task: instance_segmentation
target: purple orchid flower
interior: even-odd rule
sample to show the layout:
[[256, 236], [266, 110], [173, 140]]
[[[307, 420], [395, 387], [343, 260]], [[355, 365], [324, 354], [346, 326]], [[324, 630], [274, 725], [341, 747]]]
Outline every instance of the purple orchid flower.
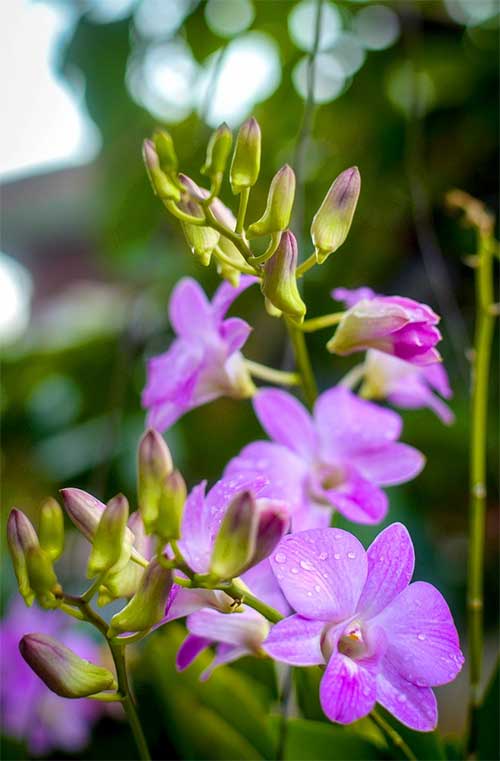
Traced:
[[[215, 645], [215, 656], [209, 667], [203, 672], [200, 678], [205, 681], [218, 666], [232, 662], [246, 655], [263, 656], [262, 644], [270, 632], [270, 625], [266, 618], [256, 611], [243, 604], [236, 609], [233, 602], [233, 611], [230, 615], [211, 608], [200, 609], [187, 617], [186, 624], [189, 633], [178, 651], [176, 663], [179, 672], [188, 667], [203, 650]], [[289, 607], [284, 598], [271, 568], [270, 561], [266, 559], [242, 575], [241, 579], [250, 592], [285, 615], [289, 613]]]
[[427, 407], [433, 411], [445, 424], [450, 425], [454, 420], [454, 415], [450, 408], [432, 391], [435, 390], [446, 399], [450, 398], [452, 394], [447, 374], [443, 365], [439, 363], [419, 367], [405, 361], [373, 349], [367, 352], [364, 364], [363, 372], [364, 380], [362, 388], [362, 394], [366, 394], [369, 398], [385, 398], [391, 403], [401, 408], [412, 409]]
[[378, 523], [385, 517], [389, 500], [380, 487], [403, 483], [415, 477], [421, 470], [425, 461], [423, 455], [414, 448], [397, 441], [403, 424], [398, 414], [362, 399], [340, 385], [323, 393], [316, 402], [313, 417], [291, 394], [275, 389], [263, 389], [253, 398], [254, 408], [261, 423], [273, 442], [257, 441], [247, 446], [227, 465], [226, 476], [242, 473], [259, 473], [267, 478], [268, 484], [263, 493], [270, 497], [284, 500], [290, 505], [293, 531], [329, 525], [332, 508], [337, 510], [348, 519], [360, 523]]
[[168, 351], [149, 360], [147, 370], [147, 381], [142, 397], [142, 404], [148, 411], [148, 425], [162, 432], [168, 428], [187, 411], [224, 395], [236, 398], [244, 398], [252, 395], [254, 387], [239, 350], [248, 338], [251, 328], [244, 320], [237, 318], [224, 319], [226, 312], [238, 295], [256, 281], [255, 277], [246, 276], [241, 278], [240, 285], [236, 288], [225, 282], [217, 290], [211, 303], [196, 281], [190, 278], [183, 278], [174, 289], [169, 306], [170, 321], [178, 337], [174, 341]]
[[30, 752], [35, 755], [45, 755], [57, 748], [73, 753], [79, 751], [88, 744], [92, 726], [105, 710], [104, 705], [87, 699], [67, 700], [51, 692], [27, 664], [19, 652], [19, 642], [25, 633], [34, 631], [53, 636], [82, 657], [95, 663], [100, 661], [99, 649], [89, 637], [69, 625], [66, 617], [57, 611], [52, 611], [48, 614], [36, 608], [26, 608], [21, 601], [15, 600], [0, 625], [0, 637], [2, 652], [0, 663], [0, 702], [2, 707], [1, 724], [3, 734], [26, 743]]
[[[245, 491], [251, 492], [257, 500], [257, 506], [265, 508], [267, 517], [273, 505], [275, 514], [283, 519], [273, 524], [273, 539], [268, 535], [262, 538], [262, 543], [270, 554], [286, 530], [289, 522], [287, 506], [280, 500], [271, 500], [263, 497], [263, 492], [268, 480], [261, 476], [253, 474], [240, 474], [221, 480], [205, 495], [206, 483], [205, 481], [192, 489], [185, 503], [181, 531], [182, 538], [178, 544], [181, 552], [191, 570], [199, 574], [208, 574], [215, 540], [226, 511], [233, 498]], [[208, 608], [225, 613], [234, 611], [234, 600], [223, 591], [206, 589], [190, 589], [173, 584], [168, 600], [165, 621], [170, 621], [193, 613], [203, 608]], [[251, 573], [252, 569], [246, 572]]]
[[425, 582], [409, 583], [414, 569], [414, 549], [406, 528], [397, 522], [381, 532], [366, 552], [355, 536], [338, 529], [311, 530], [285, 537], [270, 560], [284, 595], [296, 613], [275, 625], [262, 648], [274, 659], [298, 666], [326, 665], [320, 688], [320, 701], [325, 714], [333, 721], [346, 724], [366, 716], [378, 702], [404, 724], [415, 730], [430, 731], [437, 725], [437, 706], [432, 687], [448, 683], [456, 677], [464, 662], [452, 616], [444, 599], [436, 588]]
[[389, 297], [376, 294], [368, 288], [362, 288], [351, 291], [344, 288], [337, 288], [332, 291], [332, 297], [338, 301], [343, 301], [348, 307], [327, 347], [330, 351], [343, 356], [365, 349], [373, 348], [395, 356], [419, 366], [429, 365], [440, 360], [440, 355], [435, 346], [441, 339], [441, 335], [436, 326], [440, 318], [426, 305], [407, 298], [396, 296]]

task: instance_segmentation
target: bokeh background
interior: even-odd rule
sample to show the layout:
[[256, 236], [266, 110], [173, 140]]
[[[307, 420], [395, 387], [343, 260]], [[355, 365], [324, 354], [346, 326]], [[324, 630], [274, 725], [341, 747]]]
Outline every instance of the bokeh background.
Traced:
[[[347, 166], [359, 165], [363, 188], [351, 234], [341, 251], [307, 276], [304, 290], [311, 317], [332, 310], [331, 288], [367, 284], [383, 293], [400, 293], [429, 303], [443, 315], [443, 353], [454, 391], [455, 424], [448, 429], [427, 410], [404, 413], [404, 439], [427, 453], [428, 466], [415, 482], [390, 490], [390, 519], [406, 522], [417, 546], [417, 576], [436, 584], [448, 598], [465, 644], [469, 366], [473, 319], [473, 273], [464, 260], [474, 251], [475, 237], [445, 210], [444, 195], [450, 188], [462, 188], [497, 209], [498, 173], [498, 3], [494, 0], [323, 1], [314, 93], [307, 90], [317, 0], [45, 0], [10, 0], [1, 4], [2, 134], [3, 216], [0, 264], [0, 338], [2, 346], [3, 520], [14, 503], [36, 519], [40, 499], [67, 485], [85, 488], [105, 500], [120, 490], [135, 500], [135, 448], [145, 422], [140, 403], [146, 357], [164, 350], [172, 339], [166, 312], [170, 290], [182, 274], [196, 277], [212, 293], [218, 277], [190, 256], [179, 228], [152, 195], [141, 162], [140, 143], [158, 123], [166, 125], [174, 137], [183, 170], [198, 180], [209, 131], [225, 119], [234, 129], [252, 112], [263, 130], [263, 160], [260, 180], [251, 197], [249, 219], [261, 213], [272, 174], [286, 161], [295, 166], [300, 184], [293, 227], [305, 257], [310, 252], [308, 226], [332, 179]], [[173, 669], [174, 651], [183, 633], [179, 624], [134, 654], [134, 674], [150, 739], [158, 758], [269, 758], [267, 719], [277, 697], [267, 666], [254, 662], [221, 669], [206, 686], [197, 684], [198, 667], [179, 677]], [[249, 403], [220, 400], [185, 416], [166, 436], [176, 461], [191, 486], [203, 478], [215, 481], [229, 458], [260, 433]], [[485, 565], [486, 601], [486, 679], [494, 665], [498, 612], [497, 355], [491, 385], [489, 454], [490, 478]], [[255, 326], [245, 354], [261, 362], [285, 368], [290, 359], [282, 324], [263, 314], [260, 300], [250, 290], [238, 301], [237, 312]], [[126, 725], [109, 716], [97, 723], [90, 746], [76, 758], [134, 758]], [[466, 672], [452, 685], [438, 690], [442, 730], [451, 738], [464, 730]], [[309, 338], [320, 387], [335, 383], [354, 363], [327, 355], [324, 331]], [[289, 744], [286, 758], [368, 758], [366, 748], [345, 750], [333, 727], [323, 725], [331, 755]], [[69, 560], [60, 562], [60, 575], [77, 588], [88, 550], [73, 536]], [[16, 589], [5, 551], [2, 555], [2, 599], [5, 612]], [[4, 759], [31, 758], [18, 737], [3, 739]], [[357, 536], [368, 543], [377, 530], [356, 527]], [[226, 184], [221, 197], [232, 200]]]

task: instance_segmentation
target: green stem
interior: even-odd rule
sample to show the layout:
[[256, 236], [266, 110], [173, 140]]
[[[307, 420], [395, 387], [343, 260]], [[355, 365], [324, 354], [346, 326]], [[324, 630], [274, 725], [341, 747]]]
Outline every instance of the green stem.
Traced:
[[117, 677], [119, 692], [122, 697], [122, 703], [139, 752], [141, 761], [150, 761], [151, 757], [149, 751], [142, 729], [130, 688], [128, 680], [125, 657], [124, 646], [109, 641], [109, 645], [115, 666]]
[[246, 359], [245, 360], [245, 365], [251, 375], [262, 380], [281, 385], [301, 385], [301, 378], [299, 374], [294, 372], [287, 372], [268, 367], [259, 363]]
[[220, 262], [239, 271], [244, 274], [258, 275], [257, 271], [254, 267], [249, 264], [245, 265], [241, 263], [236, 263], [229, 258], [225, 254], [219, 246], [216, 246], [213, 252], [216, 259]]
[[252, 252], [245, 242], [242, 236], [231, 230], [219, 222], [209, 207], [206, 208], [207, 221], [208, 225], [230, 240], [238, 249], [245, 259], [252, 257]]
[[245, 220], [247, 210], [249, 198], [251, 187], [244, 187], [240, 194], [238, 214], [237, 219], [235, 231], [239, 234], [243, 233]]
[[299, 328], [304, 332], [313, 332], [338, 324], [342, 319], [345, 313], [346, 312], [337, 312], [306, 320]]
[[235, 600], [251, 607], [262, 615], [272, 623], [277, 623], [285, 617], [275, 609], [260, 600], [253, 595], [240, 583], [238, 579], [234, 579], [230, 584], [217, 587], [219, 590], [223, 591]]
[[204, 217], [196, 217], [185, 212], [178, 208], [174, 201], [166, 201], [165, 205], [168, 211], [174, 216], [180, 220], [186, 223], [201, 226], [206, 225], [206, 221]]
[[389, 739], [392, 744], [401, 751], [405, 758], [411, 761], [417, 761], [417, 757], [394, 728], [374, 709], [369, 715], [372, 720], [382, 731]]
[[80, 597], [81, 600], [85, 602], [90, 602], [94, 595], [98, 590], [98, 589], [101, 584], [103, 579], [107, 572], [101, 572], [95, 579], [89, 587]]
[[280, 231], [272, 234], [269, 244], [265, 252], [258, 256], [254, 256], [250, 258], [249, 262], [255, 265], [259, 265], [263, 264], [274, 255], [279, 245], [281, 238], [282, 232]]
[[293, 349], [297, 367], [301, 377], [301, 383], [306, 401], [311, 408], [318, 394], [317, 388], [303, 332], [299, 326], [285, 318], [285, 321]]
[[469, 642], [470, 690], [469, 699], [469, 754], [474, 755], [477, 746], [478, 712], [480, 701], [480, 684], [482, 669], [483, 635], [483, 574], [486, 500], [487, 422], [489, 374], [494, 323], [491, 307], [494, 298], [491, 236], [480, 233], [478, 265], [476, 269], [476, 323], [473, 360], [470, 459], [470, 535], [467, 595]]
[[301, 277], [314, 266], [317, 262], [316, 254], [313, 253], [297, 267], [296, 273], [296, 277], [299, 278]]

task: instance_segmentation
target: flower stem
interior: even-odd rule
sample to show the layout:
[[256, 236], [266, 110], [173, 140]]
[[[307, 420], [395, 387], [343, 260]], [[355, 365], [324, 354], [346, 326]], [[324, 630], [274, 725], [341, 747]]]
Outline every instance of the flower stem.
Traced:
[[494, 300], [493, 288], [492, 235], [480, 230], [478, 260], [476, 271], [476, 323], [473, 358], [470, 457], [470, 532], [467, 605], [468, 611], [470, 685], [469, 704], [469, 754], [474, 755], [477, 746], [478, 712], [480, 701], [480, 684], [482, 669], [483, 631], [483, 575], [486, 497], [487, 421], [489, 374], [494, 322], [491, 306]]
[[304, 332], [314, 332], [318, 330], [338, 324], [342, 319], [345, 313], [343, 311], [325, 315], [305, 321], [299, 328]]
[[115, 666], [116, 670], [119, 692], [122, 697], [122, 703], [133, 735], [138, 749], [141, 761], [150, 761], [151, 758], [131, 692], [128, 680], [125, 657], [124, 646], [109, 642], [109, 645]]
[[293, 349], [297, 367], [301, 377], [301, 383], [306, 401], [309, 407], [313, 405], [318, 393], [310, 359], [304, 335], [299, 326], [286, 318], [285, 321]]
[[292, 372], [287, 372], [268, 367], [259, 363], [246, 359], [245, 360], [245, 364], [251, 375], [262, 380], [281, 385], [301, 385], [301, 377], [298, 373]]
[[242, 189], [240, 194], [238, 214], [237, 219], [235, 231], [239, 234], [243, 232], [247, 208], [249, 199], [250, 191], [250, 187], [246, 187]]
[[316, 254], [313, 253], [297, 267], [296, 273], [296, 277], [299, 278], [301, 277], [314, 266], [317, 262]]
[[268, 620], [273, 623], [277, 623], [285, 617], [275, 609], [257, 598], [253, 595], [235, 578], [229, 585], [217, 587], [235, 600], [251, 607], [262, 615]]
[[372, 720], [382, 731], [389, 739], [394, 746], [399, 749], [406, 759], [413, 761], [417, 761], [417, 757], [394, 728], [374, 709], [369, 715]]

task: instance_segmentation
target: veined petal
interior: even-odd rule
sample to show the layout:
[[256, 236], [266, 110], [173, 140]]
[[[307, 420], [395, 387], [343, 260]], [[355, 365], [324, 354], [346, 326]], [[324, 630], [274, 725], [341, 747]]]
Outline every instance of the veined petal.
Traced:
[[330, 660], [320, 684], [320, 701], [324, 712], [331, 721], [346, 724], [353, 722], [367, 715], [374, 708], [376, 697], [376, 680], [372, 674], [353, 660], [337, 652]]
[[269, 624], [263, 616], [253, 610], [247, 609], [240, 613], [225, 614], [214, 610], [204, 609], [191, 614], [187, 619], [187, 629], [193, 634], [223, 643], [247, 648], [251, 651], [259, 649], [269, 630]]
[[310, 415], [299, 401], [286, 392], [277, 389], [263, 388], [254, 396], [253, 403], [255, 412], [262, 426], [273, 440], [309, 460], [314, 454], [316, 446], [316, 436]]
[[284, 594], [291, 606], [301, 615], [308, 618], [331, 622], [339, 621], [355, 612], [357, 603], [366, 579], [367, 569], [367, 562], [365, 550], [357, 539], [347, 532], [339, 529], [315, 529], [285, 536], [270, 559], [273, 570]]
[[379, 488], [351, 468], [345, 481], [339, 487], [322, 492], [325, 498], [343, 515], [350, 520], [363, 524], [375, 524], [381, 522], [387, 513], [388, 505], [387, 495]]
[[431, 688], [427, 687], [420, 687], [407, 681], [384, 661], [382, 664], [382, 668], [377, 677], [377, 701], [403, 724], [417, 731], [427, 732], [434, 730], [437, 724], [437, 704], [435, 696]]
[[380, 625], [385, 629], [389, 643], [386, 656], [387, 661], [401, 676], [419, 686], [434, 686], [448, 683], [454, 679], [461, 669], [464, 659], [460, 649], [458, 635], [448, 605], [438, 590], [430, 584], [423, 582], [415, 582], [402, 591], [373, 621]]
[[325, 662], [321, 647], [321, 637], [326, 624], [322, 621], [313, 621], [298, 615], [293, 615], [276, 624], [272, 628], [262, 647], [265, 652], [273, 659], [297, 666], [305, 666], [318, 665]]
[[176, 658], [176, 667], [179, 672], [187, 668], [203, 650], [210, 646], [211, 640], [206, 638], [195, 636], [197, 635], [189, 634], [179, 648]]
[[405, 444], [391, 442], [386, 446], [376, 451], [364, 452], [353, 455], [351, 461], [364, 477], [375, 484], [382, 486], [389, 486], [404, 483], [418, 475], [425, 465], [425, 458], [423, 454], [413, 447]]
[[407, 530], [401, 523], [394, 523], [381, 532], [371, 544], [367, 551], [368, 567], [368, 575], [358, 605], [358, 611], [365, 618], [371, 618], [386, 608], [393, 599], [408, 586], [414, 571], [414, 551], [412, 542]]
[[149, 360], [147, 364], [147, 381], [142, 396], [142, 403], [145, 408], [167, 400], [176, 401], [181, 398], [186, 401], [190, 398], [197, 379], [197, 374], [203, 360], [203, 350], [200, 344], [192, 344], [179, 338], [171, 346], [168, 351]]
[[276, 609], [284, 615], [288, 614], [290, 609], [272, 570], [269, 558], [265, 559], [242, 574], [241, 578], [253, 594], [267, 604]]
[[211, 306], [203, 290], [193, 278], [183, 278], [176, 285], [172, 293], [169, 305], [169, 313], [170, 321], [176, 333], [183, 338], [199, 341], [200, 335], [214, 328]]

